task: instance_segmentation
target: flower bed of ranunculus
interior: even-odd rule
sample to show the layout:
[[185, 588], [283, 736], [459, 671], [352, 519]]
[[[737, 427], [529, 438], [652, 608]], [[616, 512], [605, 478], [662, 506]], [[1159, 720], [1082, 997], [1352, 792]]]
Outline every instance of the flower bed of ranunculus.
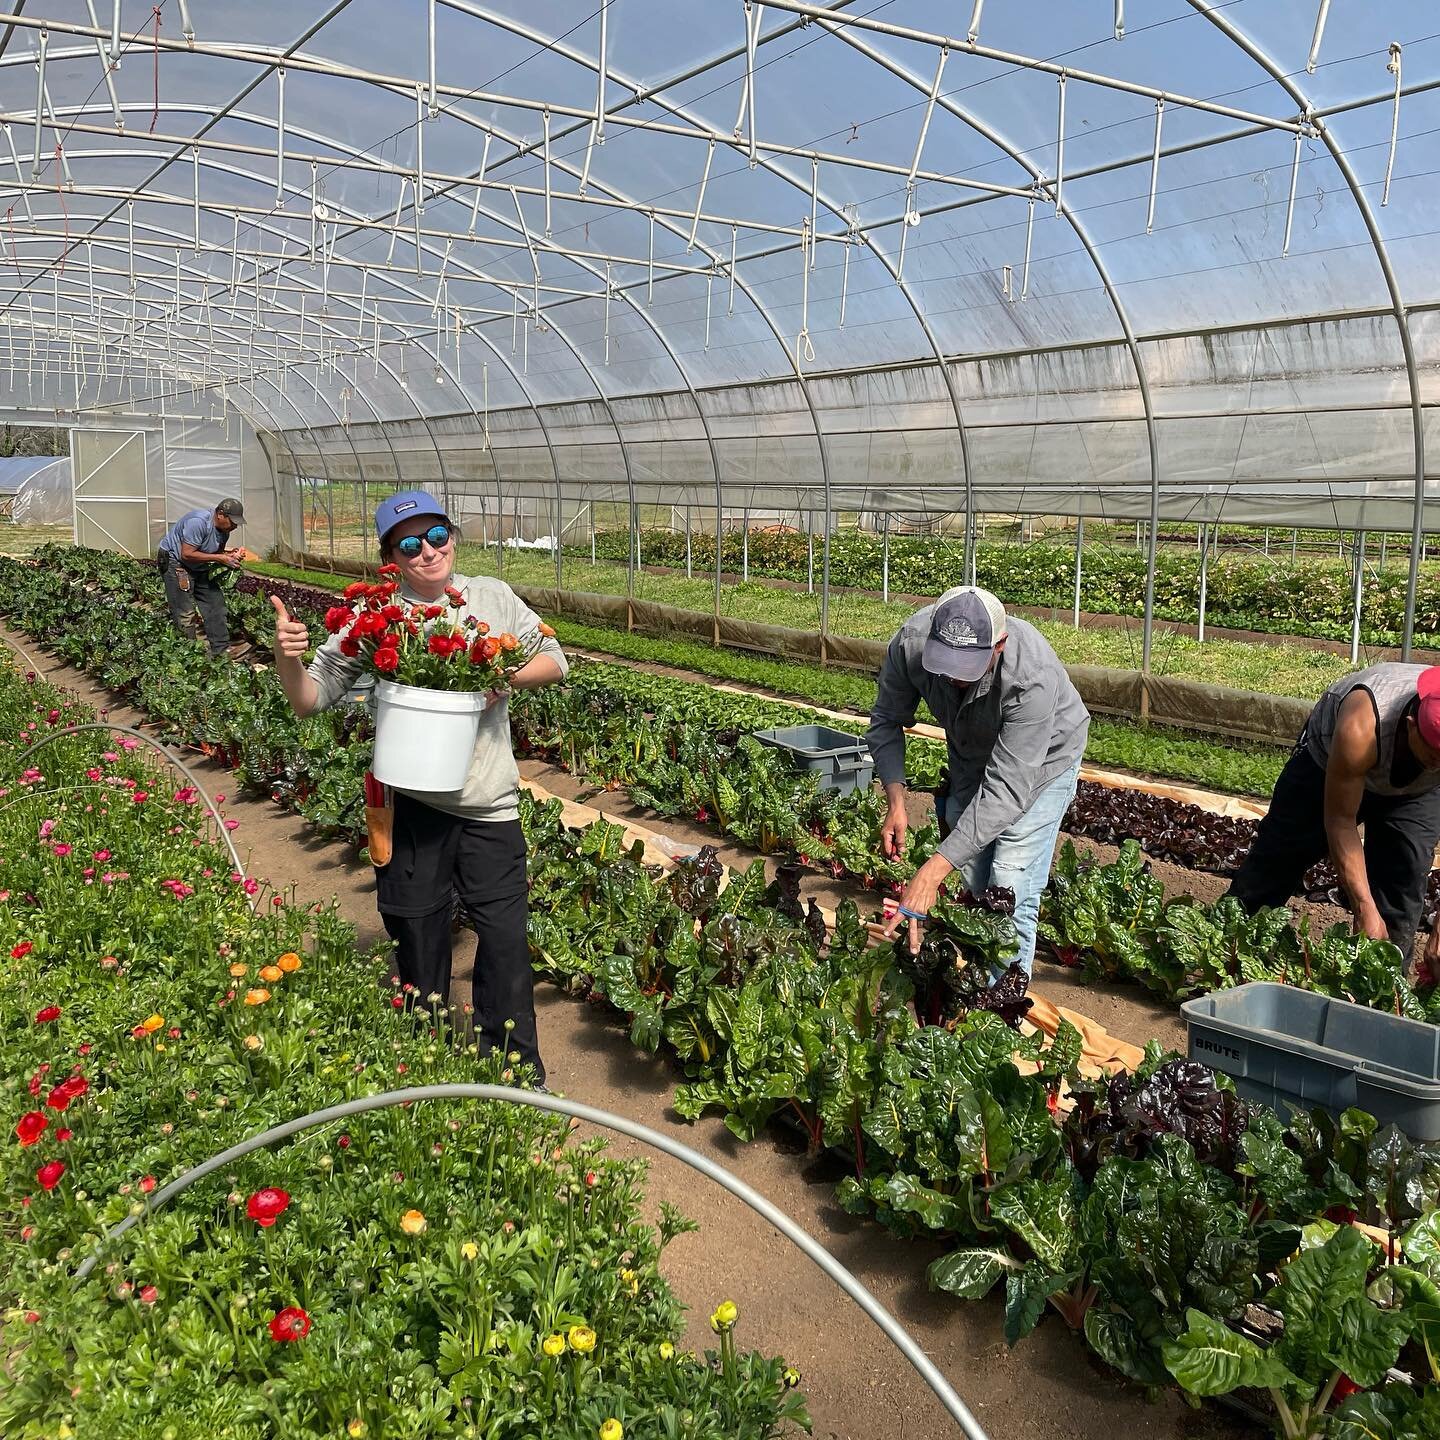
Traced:
[[[773, 1436], [805, 1416], [781, 1361], [736, 1351], [733, 1314], [718, 1310], [719, 1351], [703, 1359], [679, 1353], [681, 1308], [658, 1270], [661, 1249], [687, 1222], [665, 1206], [658, 1229], [640, 1220], [643, 1166], [608, 1158], [600, 1141], [578, 1139], [564, 1119], [521, 1106], [420, 1102], [314, 1128], [203, 1180], [148, 1215], [158, 1189], [237, 1141], [330, 1103], [412, 1085], [512, 1078], [505, 1055], [479, 1055], [440, 1007], [418, 1027], [407, 1015], [382, 955], [362, 955], [334, 911], [244, 879], [209, 833], [195, 793], [146, 761], [132, 742], [93, 733], [57, 738], [20, 767], [20, 752], [50, 731], [91, 717], [48, 686], [4, 668], [0, 680], [0, 1060], [6, 1125], [0, 1168], [7, 1385], [0, 1397], [0, 1431], [8, 1440], [233, 1437], [544, 1435], [576, 1440], [711, 1435]], [[137, 1210], [140, 1223], [108, 1244], [103, 1233]], [[75, 1271], [90, 1256], [98, 1263], [83, 1283]]]

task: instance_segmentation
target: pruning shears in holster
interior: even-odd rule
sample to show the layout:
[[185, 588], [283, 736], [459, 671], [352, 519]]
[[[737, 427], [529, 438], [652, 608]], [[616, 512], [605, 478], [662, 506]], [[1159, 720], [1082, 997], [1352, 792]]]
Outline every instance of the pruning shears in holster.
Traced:
[[391, 860], [394, 811], [389, 790], [367, 770], [364, 776], [365, 811], [369, 853], [372, 864], [377, 868], [383, 868]]

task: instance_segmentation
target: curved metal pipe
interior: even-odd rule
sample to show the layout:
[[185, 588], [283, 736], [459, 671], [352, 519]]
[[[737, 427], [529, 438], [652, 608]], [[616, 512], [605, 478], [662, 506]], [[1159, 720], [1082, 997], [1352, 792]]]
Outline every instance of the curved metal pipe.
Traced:
[[75, 1272], [76, 1282], [85, 1280], [100, 1258], [101, 1250], [159, 1207], [200, 1180], [269, 1145], [313, 1127], [373, 1111], [420, 1101], [460, 1099], [512, 1103], [578, 1119], [653, 1147], [727, 1190], [791, 1241], [850, 1297], [895, 1345], [932, 1390], [968, 1440], [986, 1440], [985, 1432], [935, 1364], [871, 1292], [821, 1245], [777, 1207], [722, 1166], [664, 1134], [604, 1110], [554, 1095], [506, 1086], [455, 1083], [410, 1088], [355, 1098], [280, 1124], [231, 1147], [152, 1193], [141, 1212], [129, 1214], [103, 1236]]

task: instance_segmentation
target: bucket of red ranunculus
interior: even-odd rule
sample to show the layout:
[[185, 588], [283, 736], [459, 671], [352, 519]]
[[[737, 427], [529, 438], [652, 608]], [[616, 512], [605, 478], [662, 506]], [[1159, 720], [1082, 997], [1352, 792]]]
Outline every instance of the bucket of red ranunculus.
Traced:
[[507, 689], [510, 675], [529, 661], [552, 630], [546, 624], [522, 640], [511, 634], [492, 635], [488, 624], [466, 610], [465, 596], [452, 586], [446, 589], [444, 603], [408, 601], [401, 597], [397, 566], [382, 566], [378, 584], [357, 581], [344, 590], [344, 602], [327, 610], [324, 623], [346, 657], [359, 659], [375, 677], [374, 708], [375, 741], [371, 772], [380, 783], [407, 790], [456, 792], [466, 783], [483, 713], [496, 693]]

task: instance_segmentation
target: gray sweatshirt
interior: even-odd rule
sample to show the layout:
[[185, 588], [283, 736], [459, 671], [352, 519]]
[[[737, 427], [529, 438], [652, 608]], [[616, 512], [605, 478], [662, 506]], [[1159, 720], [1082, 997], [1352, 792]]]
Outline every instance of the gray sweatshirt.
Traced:
[[947, 736], [951, 793], [962, 807], [955, 825], [939, 851], [957, 869], [970, 861], [1028, 810], [1043, 789], [1070, 769], [1083, 756], [1090, 718], [1062, 663], [1044, 637], [1028, 622], [1008, 616], [1008, 638], [996, 666], [976, 684], [963, 689], [923, 669], [921, 658], [934, 606], [926, 607], [909, 619], [892, 639], [881, 672], [867, 737], [882, 784], [905, 780], [905, 728], [914, 724], [918, 702], [923, 699]]
[[[512, 752], [507, 701], [487, 707], [481, 716], [479, 732], [466, 783], [459, 792], [403, 791], [436, 810], [485, 822], [517, 819], [518, 770]], [[457, 613], [461, 619], [470, 615], [489, 625], [492, 635], [510, 632], [523, 642], [534, 633], [541, 620], [503, 581], [488, 577], [469, 578], [456, 574], [449, 582], [465, 596], [465, 606]], [[318, 650], [307, 672], [319, 687], [318, 710], [337, 704], [351, 689], [364, 668], [363, 659], [340, 653], [340, 635], [330, 635]], [[537, 653], [550, 656], [559, 666], [562, 678], [568, 671], [568, 662], [555, 638], [543, 638]], [[398, 597], [407, 604], [428, 603], [405, 587]]]

